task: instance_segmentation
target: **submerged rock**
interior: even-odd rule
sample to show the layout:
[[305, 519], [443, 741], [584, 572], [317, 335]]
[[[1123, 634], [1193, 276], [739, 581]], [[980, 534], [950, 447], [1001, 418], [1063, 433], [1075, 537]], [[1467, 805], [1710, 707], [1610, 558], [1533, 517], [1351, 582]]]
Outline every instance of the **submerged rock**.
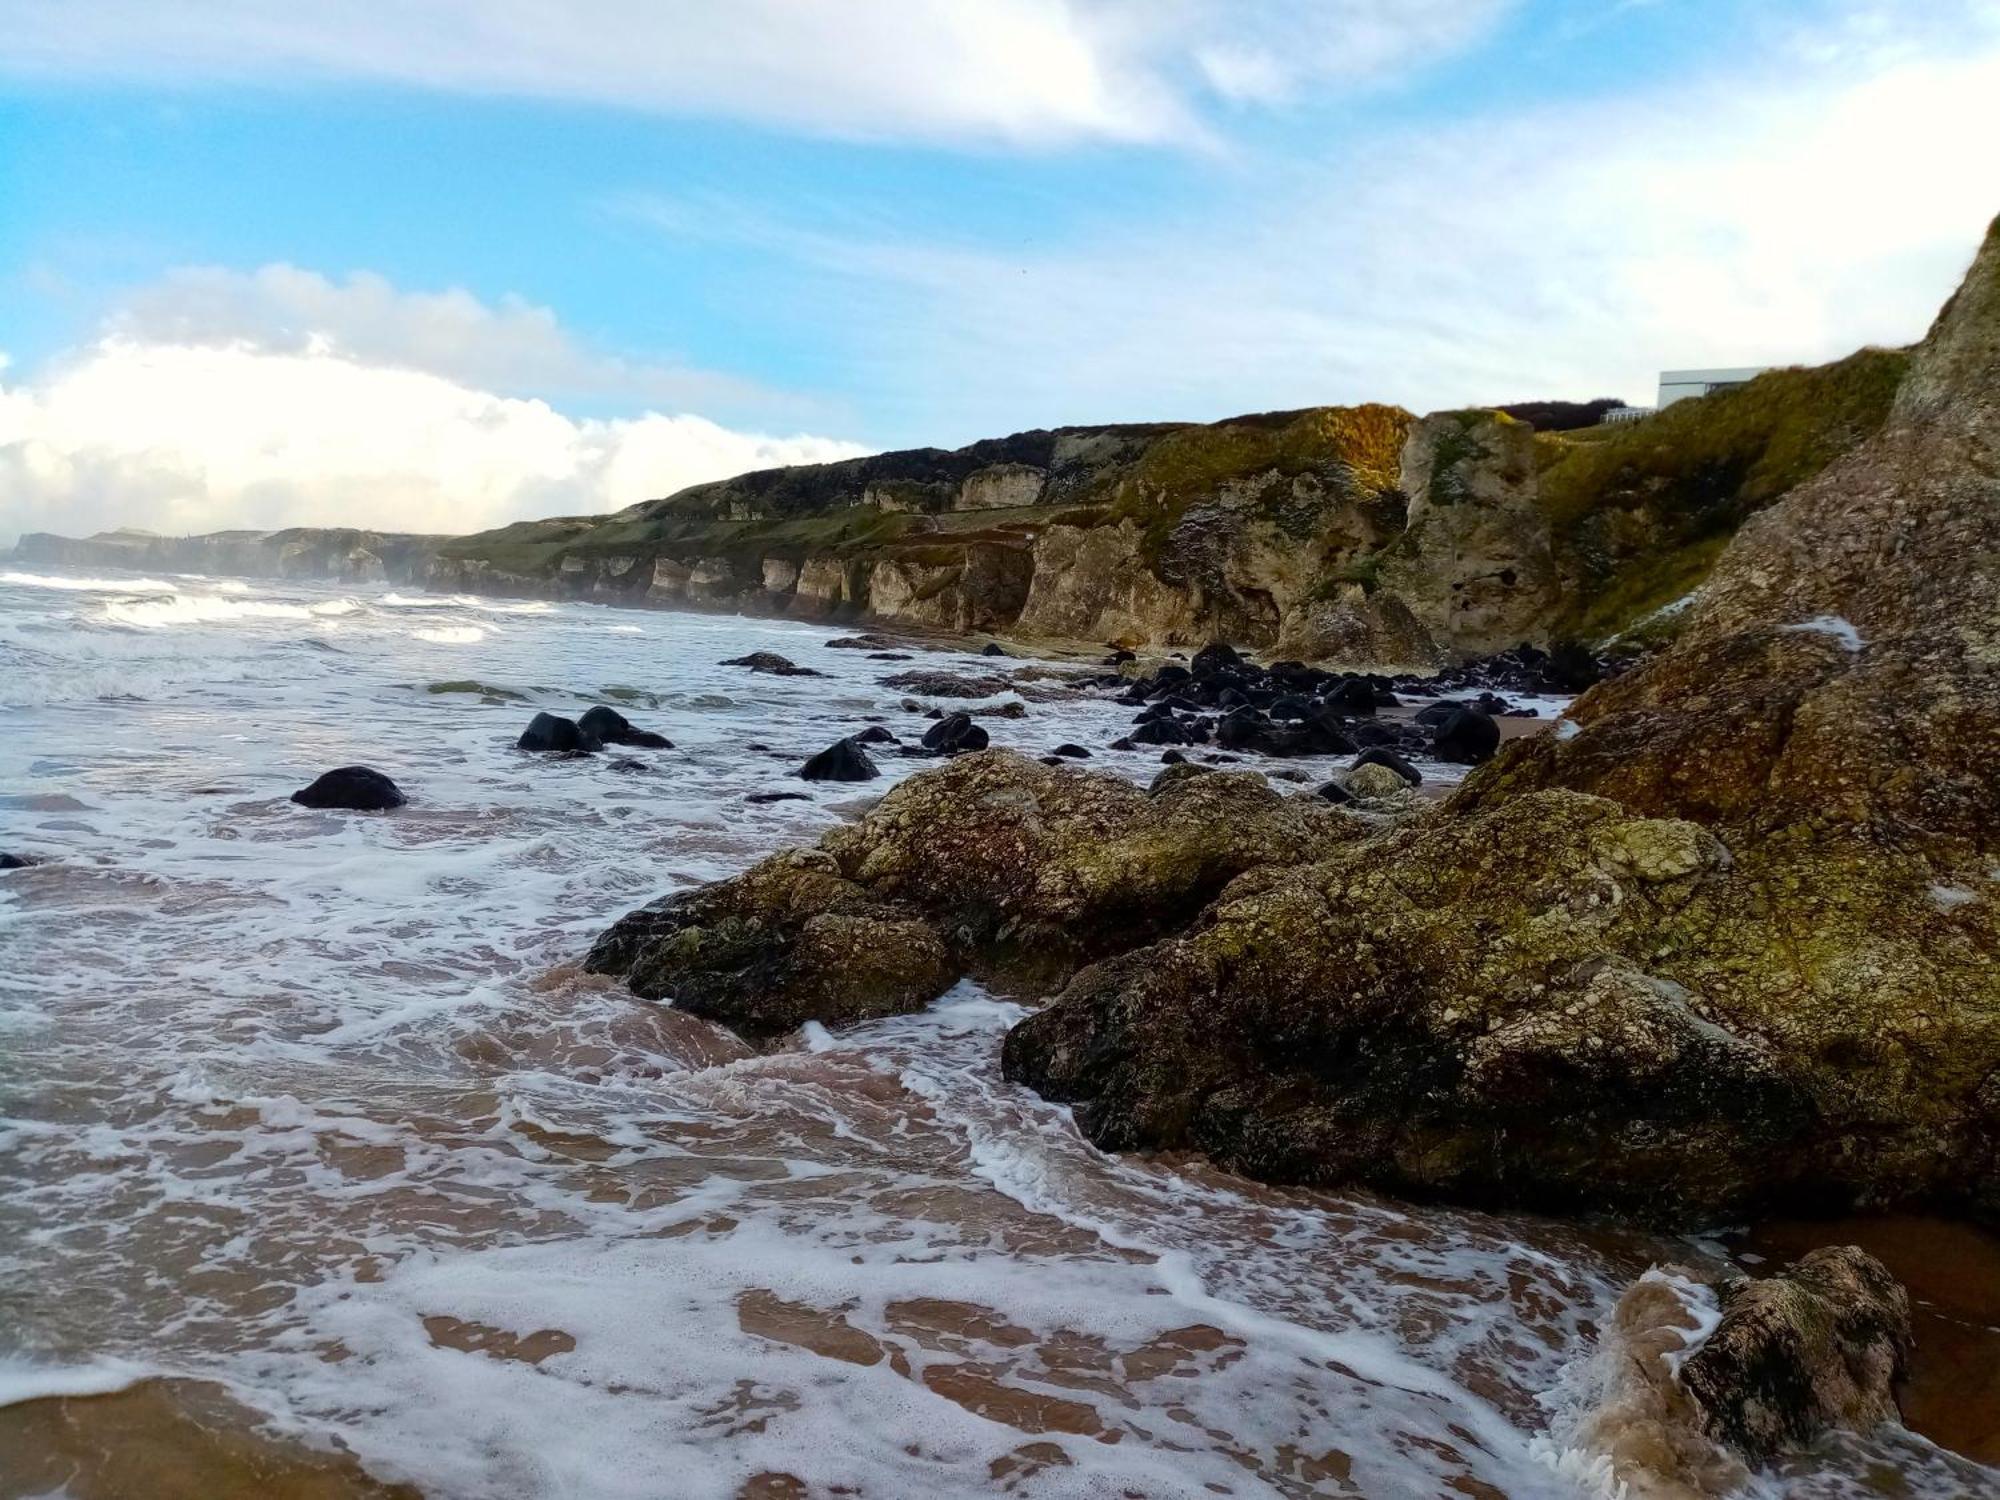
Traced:
[[0, 851], [0, 870], [15, 870], [31, 867], [42, 862], [37, 857], [17, 853]]
[[766, 651], [756, 651], [739, 658], [724, 660], [720, 665], [745, 667], [754, 672], [770, 675], [819, 677], [827, 675], [819, 670], [799, 666], [780, 654]]
[[919, 668], [880, 679], [882, 685], [926, 696], [971, 699], [988, 698], [1010, 691], [1013, 686], [1006, 678], [995, 675], [965, 674]]
[[290, 801], [310, 808], [370, 811], [386, 811], [405, 805], [409, 799], [387, 775], [366, 766], [347, 766], [324, 773], [308, 786], [292, 793]]

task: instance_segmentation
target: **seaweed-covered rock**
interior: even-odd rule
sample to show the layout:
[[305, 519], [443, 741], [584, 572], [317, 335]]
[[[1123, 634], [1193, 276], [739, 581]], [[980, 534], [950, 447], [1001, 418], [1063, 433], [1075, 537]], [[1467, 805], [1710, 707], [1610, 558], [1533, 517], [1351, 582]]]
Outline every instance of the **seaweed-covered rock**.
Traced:
[[1680, 1364], [1679, 1379], [1701, 1408], [1708, 1432], [1748, 1458], [1761, 1461], [1810, 1444], [1828, 1429], [1866, 1430], [1898, 1417], [1897, 1392], [1905, 1378], [1913, 1341], [1909, 1295], [1878, 1260], [1854, 1246], [1817, 1249], [1774, 1276], [1730, 1282], [1719, 1289], [1722, 1318], [1708, 1338]]

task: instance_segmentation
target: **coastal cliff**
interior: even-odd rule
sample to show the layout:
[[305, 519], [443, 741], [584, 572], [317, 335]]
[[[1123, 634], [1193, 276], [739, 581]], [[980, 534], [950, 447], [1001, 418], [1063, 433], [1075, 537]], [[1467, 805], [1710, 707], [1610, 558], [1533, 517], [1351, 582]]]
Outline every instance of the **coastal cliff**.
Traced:
[[15, 562], [423, 585], [437, 591], [892, 623], [935, 630], [1164, 649], [1223, 638], [1272, 655], [1389, 672], [1428, 671], [1517, 644], [1607, 640], [1637, 627], [1650, 641], [1673, 623], [1658, 612], [1697, 588], [1736, 529], [1879, 430], [1909, 359], [1902, 351], [1866, 350], [1827, 367], [1772, 371], [1741, 388], [1679, 404], [1642, 425], [1545, 432], [1501, 409], [1415, 415], [1394, 406], [1327, 407], [1244, 416], [1214, 423], [1073, 427], [1028, 432], [952, 450], [918, 449], [740, 475], [600, 516], [547, 518], [457, 538], [309, 528], [171, 538], [126, 530], [80, 539], [30, 533], [14, 551]]
[[[1715, 544], [1669, 497], [1708, 495], [1714, 515], [1780, 488], [1718, 552], [1671, 643], [1577, 699], [1558, 731], [1514, 739], [1442, 804], [1384, 815], [1278, 793], [1259, 775], [1173, 766], [1148, 796], [1073, 769], [989, 749], [902, 783], [857, 821], [726, 882], [665, 897], [608, 930], [589, 960], [646, 995], [712, 995], [711, 1011], [754, 1033], [923, 1005], [961, 974], [1000, 975], [1049, 998], [1007, 1036], [1006, 1076], [1073, 1107], [1078, 1127], [1104, 1149], [1192, 1149], [1256, 1178], [1702, 1223], [1750, 1213], [1935, 1204], [1990, 1220], [2000, 1213], [2000, 906], [2000, 694], [1995, 541], [2000, 485], [2000, 222], [1914, 357], [1865, 356], [1869, 434], [1827, 461], [1830, 401], [1767, 426], [1760, 458], [1717, 468], [1719, 402], [1682, 419], [1708, 432], [1705, 490], [1656, 447], [1669, 422], [1640, 428], [1604, 490], [1695, 555]], [[1545, 587], [1563, 611], [1564, 532], [1507, 515], [1528, 487], [1531, 448], [1494, 416], [1467, 413], [1404, 428], [1404, 554], [1384, 559], [1429, 583], [1408, 593], [1413, 619], [1440, 597], [1480, 600], [1482, 628], [1512, 631], [1517, 597]], [[1218, 644], [1184, 668], [1133, 683], [1143, 724], [1236, 657]], [[1483, 573], [1437, 582], [1420, 561], [1506, 551], [1523, 559], [1510, 592], [1473, 594]], [[1477, 447], [1481, 469], [1443, 471], [1442, 454]], [[1522, 537], [1553, 551], [1540, 572]], [[1873, 384], [1896, 369], [1878, 416]], [[1478, 524], [1446, 522], [1479, 499]], [[1751, 386], [1764, 411], [1793, 409]]]
[[738, 476], [601, 516], [531, 521], [441, 544], [429, 565], [429, 585], [442, 590], [893, 622], [959, 631], [1164, 648], [1221, 638], [1283, 656], [1388, 670], [1425, 670], [1518, 643], [1615, 636], [1697, 586], [1736, 527], [1879, 429], [1908, 359], [1901, 351], [1867, 350], [1828, 367], [1774, 371], [1743, 388], [1678, 406], [1644, 425], [1543, 433], [1497, 409], [1415, 415], [1381, 404], [1259, 414], [1208, 424], [1077, 427], [1030, 432], [950, 451], [923, 449]]
[[114, 568], [342, 582], [421, 583], [442, 537], [340, 528], [295, 528], [268, 532], [238, 530], [172, 538], [130, 528], [76, 539], [48, 533], [25, 533], [12, 552], [16, 564], [90, 568]]

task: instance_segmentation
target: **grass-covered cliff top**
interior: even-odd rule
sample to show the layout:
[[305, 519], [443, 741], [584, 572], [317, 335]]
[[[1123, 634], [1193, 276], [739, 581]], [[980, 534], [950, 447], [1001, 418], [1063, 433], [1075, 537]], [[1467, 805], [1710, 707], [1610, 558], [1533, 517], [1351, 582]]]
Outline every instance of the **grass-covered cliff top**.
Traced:
[[1739, 387], [1673, 405], [1646, 422], [1538, 436], [1540, 502], [1550, 521], [1554, 550], [1576, 582], [1556, 627], [1556, 634], [1595, 637], [1611, 634], [1696, 586], [1741, 522], [1816, 474], [1883, 426], [1910, 360], [1906, 350], [1867, 349], [1826, 366], [1772, 370]]
[[[1233, 480], [1259, 474], [1318, 475], [1332, 483], [1351, 480], [1369, 492], [1394, 485], [1403, 434], [1413, 419], [1398, 407], [1370, 406], [1254, 414], [1210, 424], [1135, 424], [1038, 430], [949, 450], [913, 449], [830, 463], [760, 471], [693, 487], [604, 517], [569, 517], [525, 522], [453, 540], [439, 549], [442, 556], [480, 559], [502, 572], [533, 575], [553, 568], [566, 556], [601, 557], [664, 552], [677, 557], [850, 555], [1022, 538], [1055, 521], [1087, 525], [1138, 521], [1154, 549], [1189, 505], [1217, 494]], [[981, 471], [1010, 466], [1040, 472], [1040, 499], [1032, 506], [956, 511], [951, 509], [965, 480]]]

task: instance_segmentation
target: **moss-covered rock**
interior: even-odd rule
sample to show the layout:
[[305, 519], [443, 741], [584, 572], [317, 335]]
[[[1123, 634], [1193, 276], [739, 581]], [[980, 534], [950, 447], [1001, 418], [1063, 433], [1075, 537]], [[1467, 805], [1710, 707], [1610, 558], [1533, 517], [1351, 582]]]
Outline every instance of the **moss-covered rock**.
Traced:
[[1294, 863], [1359, 835], [1359, 827], [1320, 802], [1282, 797], [1255, 773], [1215, 774], [1163, 787], [1152, 796], [1119, 779], [1043, 764], [1005, 750], [970, 753], [900, 784], [858, 822], [830, 831], [815, 849], [776, 855], [731, 880], [665, 898], [622, 919], [591, 950], [589, 968], [625, 977], [642, 996], [664, 998], [752, 1035], [771, 1035], [812, 1019], [836, 1023], [921, 1007], [967, 971], [1055, 982], [1092, 958], [1149, 941], [1185, 923], [1236, 875], [1266, 863]]
[[1898, 1392], [1906, 1377], [1913, 1344], [1909, 1295], [1880, 1262], [1855, 1246], [1813, 1250], [1789, 1268], [1769, 1277], [1737, 1279], [1718, 1289], [1723, 1315], [1711, 1335], [1679, 1365], [1678, 1378], [1700, 1407], [1707, 1431], [1733, 1449], [1758, 1462], [1809, 1445], [1831, 1428], [1864, 1432], [1899, 1417]]
[[1088, 969], [1007, 1040], [1008, 1073], [1076, 1106], [1079, 1123], [1102, 1145], [1199, 1147], [1255, 1175], [1320, 1182], [1353, 1180], [1482, 1200], [1623, 1208], [1667, 1218], [1705, 1217], [1783, 1202], [1819, 1207], [1926, 1199], [2000, 1209], [2000, 899], [2000, 253], [1999, 229], [1923, 347], [1884, 430], [1751, 521], [1726, 552], [1673, 648], [1579, 700], [1564, 733], [1517, 742], [1465, 784], [1440, 814], [1302, 869], [1258, 872], [1237, 883], [1189, 935]]

